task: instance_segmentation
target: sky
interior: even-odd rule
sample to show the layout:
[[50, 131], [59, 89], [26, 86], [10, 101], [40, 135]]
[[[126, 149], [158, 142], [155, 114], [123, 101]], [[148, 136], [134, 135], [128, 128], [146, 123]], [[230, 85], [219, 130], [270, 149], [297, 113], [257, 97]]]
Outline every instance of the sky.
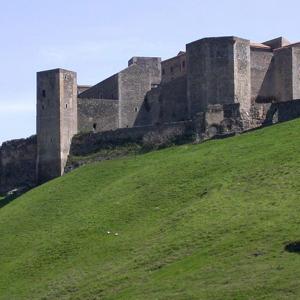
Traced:
[[158, 56], [164, 59], [174, 56], [181, 50], [185, 50], [185, 44], [204, 37], [219, 36], [237, 36], [261, 42], [283, 35], [293, 42], [300, 40], [299, 20], [300, 0], [290, 0], [281, 1], [259, 0], [246, 1], [242, 0], [205, 1], [197, 0], [154, 0], [150, 1], [140, 0], [33, 0], [0, 0], [0, 34], [1, 38], [0, 57], [1, 70], [0, 75], [0, 144], [6, 140], [27, 137], [35, 133], [36, 72], [49, 69], [62, 68], [77, 71], [78, 83], [92, 85], [119, 71], [127, 66], [127, 61], [134, 56]]

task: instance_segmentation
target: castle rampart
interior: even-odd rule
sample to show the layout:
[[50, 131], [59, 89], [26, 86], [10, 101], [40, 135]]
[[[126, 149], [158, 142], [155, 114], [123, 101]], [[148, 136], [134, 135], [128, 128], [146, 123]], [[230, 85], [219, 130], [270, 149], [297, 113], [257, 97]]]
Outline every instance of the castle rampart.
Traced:
[[[300, 43], [292, 44], [282, 37], [261, 43], [254, 43], [249, 40], [236, 37], [214, 37], [197, 40], [186, 45], [186, 52], [180, 52], [177, 56], [163, 61], [158, 57], [134, 57], [128, 61], [128, 67], [93, 86], [78, 86], [75, 72], [57, 69], [37, 73], [37, 129], [36, 158], [37, 171], [35, 175], [39, 184], [63, 174], [70, 148], [72, 138], [77, 132], [91, 135], [96, 134], [105, 139], [117, 139], [121, 135], [124, 140], [144, 135], [144, 131], [158, 132], [155, 128], [183, 122], [192, 123], [198, 140], [236, 132], [240, 132], [260, 126], [288, 120], [300, 116], [299, 100], [300, 96]], [[4, 170], [12, 170], [5, 164], [10, 155], [3, 151], [0, 166], [1, 185], [0, 190], [6, 190], [3, 185], [11, 187], [9, 174]], [[23, 149], [26, 158], [28, 146], [19, 148], [10, 148], [12, 158], [17, 149]], [[17, 187], [24, 177], [32, 181], [25, 173], [14, 183]], [[22, 159], [15, 159], [22, 165]]]
[[70, 71], [59, 69], [40, 72], [37, 75], [37, 177], [39, 182], [43, 182], [63, 174], [69, 151], [72, 138], [77, 132], [77, 86], [76, 73]]
[[36, 168], [37, 146], [37, 136], [33, 136], [26, 139], [13, 140], [8, 142], [3, 143], [0, 149], [0, 195], [4, 194], [16, 188], [27, 189], [36, 185]]
[[119, 111], [119, 100], [104, 99], [82, 98], [78, 98], [78, 132], [99, 132], [103, 131], [112, 130], [119, 128], [119, 119], [118, 115]]
[[239, 102], [242, 110], [250, 110], [250, 41], [234, 37], [223, 37], [221, 38], [207, 38], [188, 44], [187, 45], [187, 63], [188, 67], [187, 74], [187, 88], [188, 100], [190, 108], [190, 114], [192, 117], [198, 112], [204, 112], [209, 104], [230, 104]]
[[256, 103], [271, 102], [275, 100], [276, 96], [274, 86], [274, 65], [273, 52], [271, 48], [267, 46], [261, 45], [252, 45], [251, 48], [251, 104]]
[[186, 66], [186, 53], [182, 51], [180, 51], [177, 56], [174, 57], [166, 60], [162, 61], [162, 78], [161, 83], [163, 84], [171, 81], [177, 78], [184, 76], [186, 76], [187, 67]]
[[148, 92], [145, 99], [137, 118], [135, 124], [137, 126], [152, 125], [170, 123], [174, 122], [178, 122], [189, 119], [188, 110], [187, 95], [187, 91], [186, 76], [181, 76], [170, 81], [163, 83], [157, 87]]
[[119, 74], [116, 74], [110, 77], [91, 87], [78, 95], [79, 98], [83, 98], [102, 99], [107, 99], [118, 100], [119, 98]]

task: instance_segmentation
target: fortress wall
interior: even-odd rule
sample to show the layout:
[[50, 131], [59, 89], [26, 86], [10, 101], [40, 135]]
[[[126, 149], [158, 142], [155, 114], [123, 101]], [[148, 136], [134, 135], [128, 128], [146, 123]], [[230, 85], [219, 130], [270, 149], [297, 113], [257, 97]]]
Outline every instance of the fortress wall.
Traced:
[[240, 103], [240, 107], [241, 111], [250, 111], [251, 103], [251, 76], [250, 53], [250, 42], [251, 41], [239, 38], [234, 38], [234, 93], [234, 97], [233, 101], [226, 102], [225, 104], [236, 103]]
[[78, 132], [77, 109], [77, 74], [74, 72], [65, 70], [61, 70], [60, 73], [60, 122], [60, 154], [61, 158], [60, 167], [61, 175], [63, 175], [64, 170], [67, 160], [69, 153], [71, 142], [74, 135]]
[[78, 85], [77, 88], [77, 93], [78, 95], [91, 88], [91, 86], [85, 85]]
[[161, 62], [160, 58], [132, 58], [136, 62], [131, 64], [128, 68], [124, 70], [119, 73], [119, 89], [120, 93], [119, 104], [119, 127], [123, 128], [130, 127], [134, 126], [135, 123], [140, 110], [143, 104], [146, 95], [148, 91], [150, 91], [153, 86], [157, 86], [161, 80]]
[[283, 122], [295, 119], [300, 117], [300, 100], [292, 100], [288, 101], [273, 103], [257, 103], [253, 105], [251, 111], [251, 115], [252, 127], [258, 127], [263, 125], [267, 125], [279, 122]]
[[37, 162], [38, 182], [42, 183], [63, 174], [65, 164], [69, 153], [69, 149], [72, 137], [77, 133], [77, 84], [76, 73], [61, 69], [57, 69], [37, 73], [37, 146]]
[[149, 126], [126, 128], [121, 128], [116, 130], [97, 133], [92, 133], [78, 134], [73, 138], [70, 153], [73, 156], [82, 156], [91, 154], [102, 149], [131, 143], [140, 144], [145, 144], [158, 145], [162, 142], [171, 142], [184, 136], [192, 135], [192, 126], [191, 122], [181, 122], [159, 126]]
[[156, 125], [160, 123], [160, 118], [161, 102], [161, 86], [152, 89], [146, 94], [145, 99], [137, 116], [134, 126], [145, 126]]
[[119, 99], [119, 83], [118, 74], [116, 74], [95, 85], [78, 95], [79, 98], [83, 98], [102, 99], [112, 99], [116, 100]]
[[300, 99], [300, 48], [296, 47], [293, 47], [292, 49], [293, 61], [293, 99]]
[[274, 73], [274, 66], [273, 53], [271, 50], [265, 49], [255, 48], [251, 48], [251, 103], [260, 102], [258, 103], [267, 102], [272, 102], [275, 98]]
[[187, 90], [191, 116], [194, 116], [196, 113], [205, 111], [208, 104], [218, 104], [233, 103], [235, 90], [234, 87], [234, 47], [233, 49], [234, 39], [231, 37], [226, 37], [224, 38], [208, 38], [200, 40], [187, 44], [187, 65], [188, 69], [187, 74]]
[[[200, 123], [197, 127], [200, 129], [196, 131], [202, 136], [202, 139], [230, 136], [235, 133], [239, 133], [243, 131], [243, 123], [241, 119], [240, 112], [240, 103], [235, 103], [233, 104], [224, 104], [222, 105], [218, 104], [212, 105], [208, 105], [206, 112], [198, 116]], [[202, 117], [202, 123], [201, 120], [201, 115]]]
[[38, 162], [37, 170], [42, 182], [45, 177], [45, 181], [49, 177], [56, 177], [61, 175], [60, 170], [60, 108], [59, 110], [60, 102], [58, 99], [60, 98], [59, 83], [59, 70], [54, 70], [37, 73], [37, 128]]
[[265, 42], [262, 44], [269, 46], [273, 49], [275, 49], [283, 47], [288, 45], [291, 43], [288, 40], [282, 37], [278, 37], [280, 38], [276, 38]]
[[280, 102], [284, 101], [288, 101], [293, 99], [293, 79], [292, 70], [293, 66], [292, 65], [293, 61], [292, 56], [292, 47], [285, 47], [287, 48], [282, 48], [274, 50], [275, 73], [276, 100]]
[[187, 82], [188, 98], [191, 116], [195, 116], [198, 112], [204, 112], [209, 104], [227, 104], [240, 103], [241, 110], [249, 110], [251, 93], [250, 82], [250, 41], [234, 37], [223, 37], [219, 38], [207, 38], [187, 44], [187, 67], [188, 65]]
[[170, 82], [176, 78], [186, 75], [186, 55], [183, 51], [182, 53], [180, 53], [175, 57], [162, 61], [162, 83]]
[[78, 132], [83, 132], [96, 131], [96, 132], [112, 130], [118, 128], [118, 116], [119, 102], [118, 100], [96, 99], [88, 99], [78, 98]]
[[187, 90], [187, 80], [185, 75], [181, 77], [177, 78], [172, 81], [167, 83], [161, 87], [160, 109], [160, 113], [159, 118], [161, 123], [176, 122], [182, 121], [188, 119]]
[[37, 145], [37, 141], [36, 136], [32, 136], [26, 139], [13, 140], [3, 143], [0, 149], [0, 194], [4, 194], [16, 188], [27, 188], [32, 187], [36, 185], [36, 167]]
[[150, 125], [161, 124], [171, 122], [177, 122], [189, 119], [188, 118], [187, 91], [186, 76], [182, 76], [164, 84], [162, 84], [157, 88], [153, 89], [149, 92], [148, 92], [139, 114], [136, 121], [135, 125], [139, 126], [146, 125]]
[[277, 109], [278, 115], [278, 122], [283, 122], [291, 120], [300, 117], [300, 100], [294, 100], [290, 101], [273, 104], [271, 108], [272, 109], [276, 112]]

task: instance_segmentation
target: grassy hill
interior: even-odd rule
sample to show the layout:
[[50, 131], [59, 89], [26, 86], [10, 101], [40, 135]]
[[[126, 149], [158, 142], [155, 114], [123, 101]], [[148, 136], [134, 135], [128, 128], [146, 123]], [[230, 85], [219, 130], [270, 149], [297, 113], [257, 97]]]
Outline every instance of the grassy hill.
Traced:
[[198, 145], [184, 145], [125, 159], [98, 163], [80, 168], [61, 178], [52, 181], [31, 191], [0, 209], [0, 299], [208, 299], [300, 299], [300, 254], [285, 252], [284, 247], [290, 241], [300, 240], [300, 119], [224, 140], [212, 141]]

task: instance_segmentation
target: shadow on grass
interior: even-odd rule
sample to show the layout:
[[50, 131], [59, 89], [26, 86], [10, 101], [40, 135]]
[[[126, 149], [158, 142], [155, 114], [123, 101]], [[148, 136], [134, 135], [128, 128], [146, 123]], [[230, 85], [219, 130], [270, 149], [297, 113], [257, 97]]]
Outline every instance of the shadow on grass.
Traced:
[[296, 253], [300, 254], [300, 241], [296, 241], [286, 244], [284, 249], [286, 249], [284, 250], [290, 253]]
[[31, 189], [30, 187], [25, 187], [27, 188], [16, 189], [10, 192], [5, 196], [5, 194], [2, 198], [0, 195], [0, 209], [7, 205]]
[[18, 195], [19, 196], [15, 195], [11, 195], [7, 196], [0, 200], [0, 209], [7, 205], [18, 197], [20, 196]]

